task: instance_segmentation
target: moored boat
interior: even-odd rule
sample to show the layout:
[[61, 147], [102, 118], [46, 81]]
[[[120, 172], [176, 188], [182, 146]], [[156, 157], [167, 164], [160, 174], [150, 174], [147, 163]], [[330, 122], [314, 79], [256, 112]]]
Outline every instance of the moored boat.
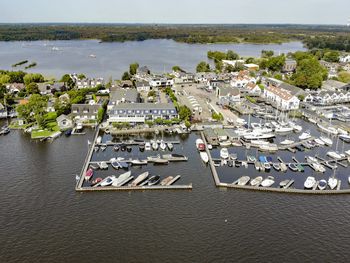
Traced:
[[242, 186], [246, 185], [250, 180], [250, 177], [248, 176], [243, 176], [239, 178], [237, 182], [237, 185]]
[[149, 175], [149, 172], [145, 172], [141, 174], [129, 185], [133, 187], [134, 187], [138, 185], [147, 179]]
[[339, 134], [339, 139], [340, 139], [345, 142], [348, 143], [350, 143], [350, 135], [346, 135], [342, 134], [340, 136]]
[[325, 142], [318, 138], [317, 138], [314, 140], [318, 145], [323, 146], [325, 145]]
[[263, 180], [263, 177], [261, 176], [259, 176], [255, 178], [250, 181], [250, 185], [253, 186], [259, 186]]
[[115, 176], [108, 176], [99, 183], [95, 184], [95, 188], [97, 186], [99, 186], [103, 187], [112, 185], [112, 184], [116, 178]]
[[169, 184], [174, 178], [173, 176], [169, 176], [167, 177], [160, 182], [160, 185], [165, 186]]
[[97, 178], [93, 180], [92, 179], [91, 186], [94, 186], [102, 181], [103, 179], [99, 177], [100, 178]]
[[270, 176], [269, 176], [268, 177], [264, 179], [261, 183], [261, 186], [264, 187], [269, 187], [273, 185], [275, 181], [274, 182], [274, 177]]
[[136, 165], [140, 166], [141, 165], [147, 165], [148, 161], [146, 160], [135, 159], [130, 161], [131, 164], [136, 166]]
[[311, 189], [315, 186], [316, 182], [316, 179], [314, 177], [310, 176], [309, 176], [304, 183], [304, 188], [307, 189]]
[[85, 181], [87, 181], [91, 180], [91, 179], [93, 176], [94, 172], [92, 168], [89, 168], [86, 172], [84, 177]]
[[280, 171], [281, 170], [281, 166], [280, 163], [274, 163], [272, 164], [273, 168], [277, 171]]
[[158, 147], [159, 147], [157, 142], [153, 142], [152, 145], [152, 149], [156, 151], [157, 149], [158, 151]]
[[220, 142], [219, 145], [223, 147], [227, 147], [232, 145], [230, 141], [222, 141], [224, 142]]
[[220, 151], [220, 157], [223, 159], [227, 159], [229, 157], [229, 153], [227, 148], [222, 148]]
[[108, 164], [105, 162], [103, 161], [98, 163], [100, 169], [108, 169]]
[[328, 156], [335, 159], [340, 159], [346, 156], [344, 155], [343, 155], [335, 151], [329, 151], [328, 153], [327, 151], [327, 156]]
[[120, 175], [119, 176], [119, 177], [114, 180], [112, 184], [112, 186], [117, 187], [122, 186], [123, 182], [128, 179], [131, 175], [131, 171], [129, 171], [124, 173]]
[[189, 159], [185, 156], [180, 154], [166, 154], [162, 156], [162, 158], [170, 161], [186, 161]]
[[292, 140], [287, 139], [279, 143], [282, 145], [287, 145], [292, 144], [295, 142]]
[[160, 146], [159, 146], [162, 151], [165, 151], [167, 147], [166, 143], [162, 140], [160, 143]]
[[333, 141], [329, 138], [322, 136], [320, 138], [326, 145], [331, 146], [333, 143]]
[[167, 146], [170, 151], [172, 151], [174, 147], [173, 144], [174, 143], [169, 142], [168, 141]]
[[200, 152], [200, 156], [202, 160], [204, 163], [208, 163], [209, 161], [209, 157], [207, 153], [205, 152]]
[[311, 136], [309, 132], [306, 132], [302, 133], [299, 137], [298, 136], [299, 140], [305, 140], [311, 138]]
[[297, 172], [298, 170], [297, 164], [293, 163], [289, 163], [288, 166], [290, 169], [291, 170], [294, 172]]
[[281, 181], [279, 184], [280, 187], [283, 188], [287, 186], [290, 181], [291, 180], [286, 179], [286, 180]]
[[321, 131], [322, 131], [328, 134], [337, 135], [338, 133], [337, 129], [331, 126], [327, 127], [322, 125], [318, 123], [317, 124], [317, 125]]
[[338, 183], [338, 179], [337, 179], [334, 177], [330, 177], [328, 180], [328, 184], [330, 188], [331, 189], [333, 190], [337, 187]]
[[149, 185], [147, 186], [152, 186], [158, 184], [160, 181], [160, 176], [156, 175], [154, 176], [153, 176], [149, 179], [147, 183]]
[[151, 150], [151, 146], [150, 142], [146, 142], [145, 145], [145, 151], [150, 151]]
[[319, 190], [323, 190], [326, 189], [327, 185], [327, 181], [323, 179], [319, 181], [318, 184], [318, 188]]

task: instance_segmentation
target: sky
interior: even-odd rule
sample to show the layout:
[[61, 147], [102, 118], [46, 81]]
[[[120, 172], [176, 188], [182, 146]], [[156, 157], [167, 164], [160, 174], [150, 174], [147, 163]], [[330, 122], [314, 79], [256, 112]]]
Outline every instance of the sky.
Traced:
[[0, 23], [43, 23], [47, 22], [80, 23], [220, 23], [232, 24], [239, 23], [256, 24], [273, 23], [308, 24], [346, 24], [350, 16], [350, 0], [61, 0], [57, 1], [47, 0], [0, 0], [0, 8], [1, 12]]

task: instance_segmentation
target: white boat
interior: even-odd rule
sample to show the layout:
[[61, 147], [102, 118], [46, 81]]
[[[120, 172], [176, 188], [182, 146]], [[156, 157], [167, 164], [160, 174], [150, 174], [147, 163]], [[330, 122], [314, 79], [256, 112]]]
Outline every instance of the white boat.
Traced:
[[301, 132], [302, 130], [302, 126], [298, 125], [294, 125], [293, 128], [294, 132]]
[[276, 128], [275, 131], [277, 133], [288, 133], [293, 131], [293, 127], [285, 126], [286, 127], [280, 126]]
[[174, 147], [172, 143], [170, 142], [168, 142], [167, 145], [169, 150], [172, 151]]
[[148, 161], [146, 160], [135, 159], [130, 161], [132, 165], [147, 165]]
[[293, 144], [295, 142], [292, 140], [287, 139], [281, 142], [280, 143], [280, 144], [285, 145]]
[[333, 141], [329, 138], [322, 136], [320, 138], [326, 145], [331, 146], [333, 143]]
[[305, 140], [311, 138], [311, 136], [309, 132], [305, 132], [303, 133], [299, 136], [299, 140]]
[[153, 142], [152, 145], [152, 149], [154, 150], [158, 150], [158, 143], [157, 142]]
[[322, 131], [329, 134], [336, 135], [338, 134], [338, 132], [336, 128], [330, 126], [328, 127], [322, 125], [318, 123], [317, 124], [317, 125], [321, 131]]
[[205, 152], [200, 152], [200, 156], [202, 160], [204, 163], [208, 163], [209, 162], [209, 158], [207, 153]]
[[253, 140], [249, 143], [251, 143], [251, 146], [255, 147], [259, 147], [265, 145], [269, 145], [269, 142], [268, 141], [260, 140]]
[[220, 157], [223, 159], [227, 159], [229, 157], [229, 153], [227, 148], [222, 148], [220, 151]]
[[107, 177], [99, 183], [95, 185], [95, 187], [98, 186], [103, 186], [101, 187], [109, 186], [113, 183], [116, 178], [115, 176], [109, 176]]
[[150, 142], [146, 142], [145, 145], [145, 151], [150, 151], [151, 150], [151, 146]]
[[265, 187], [269, 187], [273, 185], [275, 181], [274, 182], [274, 177], [270, 176], [268, 176], [268, 177], [264, 179], [261, 183], [261, 186]]
[[200, 144], [204, 144], [203, 140], [199, 138], [198, 138], [195, 143], [196, 145], [197, 150]]
[[129, 185], [133, 187], [134, 187], [141, 183], [148, 178], [149, 174], [149, 172], [145, 172], [141, 174]]
[[160, 146], [159, 146], [162, 151], [165, 151], [167, 147], [164, 141], [163, 140], [160, 142]]
[[314, 177], [310, 176], [309, 176], [304, 183], [304, 188], [307, 189], [311, 189], [315, 186], [316, 182], [316, 179]]
[[263, 177], [261, 176], [259, 176], [255, 178], [250, 181], [250, 185], [253, 186], [259, 186], [263, 180]]
[[118, 178], [113, 181], [112, 186], [116, 187], [121, 186], [124, 181], [128, 179], [131, 175], [131, 171], [128, 171], [128, 172], [121, 174]]
[[250, 180], [250, 177], [248, 176], [243, 176], [239, 178], [237, 184], [237, 185], [242, 186], [246, 185]]
[[350, 141], [350, 135], [340, 134], [339, 137], [339, 139], [343, 140], [345, 142], [349, 143]]
[[348, 135], [348, 132], [341, 128], [337, 128], [338, 134], [343, 135]]
[[317, 137], [314, 141], [318, 144], [322, 146], [326, 145], [325, 144], [325, 142], [318, 138]]
[[102, 161], [103, 162], [99, 162], [98, 165], [100, 169], [108, 169], [108, 164], [106, 162]]
[[101, 144], [102, 140], [102, 137], [100, 136], [98, 136], [96, 140], [96, 144]]
[[333, 151], [329, 151], [328, 153], [327, 151], [327, 156], [328, 156], [335, 159], [340, 159], [344, 157], [345, 156], [337, 152]]
[[209, 150], [212, 150], [213, 148], [214, 147], [210, 144], [207, 145], [207, 146]]
[[348, 176], [348, 182], [350, 185], [350, 176]]
[[266, 134], [258, 133], [253, 131], [253, 132], [248, 133], [243, 136], [245, 138], [243, 139], [250, 140], [254, 140], [269, 139], [274, 137], [276, 136], [272, 133], [268, 133]]
[[325, 190], [327, 186], [327, 181], [323, 179], [319, 181], [318, 184], [318, 189], [323, 190]]
[[335, 177], [331, 177], [328, 179], [328, 183], [329, 187], [333, 190], [337, 187], [338, 183], [338, 179], [334, 178]]
[[350, 156], [350, 150], [348, 150], [344, 152], [346, 155]]
[[310, 117], [309, 116], [308, 121], [311, 123], [315, 124], [318, 122], [316, 120]]
[[221, 145], [219, 146], [227, 147], [232, 145], [230, 141], [225, 141], [218, 143]]

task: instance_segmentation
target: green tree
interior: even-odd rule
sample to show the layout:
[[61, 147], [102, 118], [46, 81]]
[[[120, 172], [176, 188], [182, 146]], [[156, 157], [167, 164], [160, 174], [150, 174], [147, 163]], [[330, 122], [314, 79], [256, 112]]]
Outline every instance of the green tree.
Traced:
[[62, 76], [61, 81], [62, 82], [64, 82], [65, 86], [66, 86], [70, 89], [71, 89], [75, 86], [75, 82], [74, 81], [69, 74], [66, 74]]
[[[81, 79], [86, 79], [86, 76], [83, 74], [79, 74], [78, 77], [78, 79], [83, 80]], [[70, 77], [69, 74], [68, 76]]]
[[273, 57], [269, 58], [266, 65], [267, 68], [272, 71], [281, 71], [285, 63], [285, 56], [283, 55], [279, 55], [281, 56]]
[[232, 50], [228, 50], [226, 54], [226, 59], [229, 60], [237, 60], [239, 59], [239, 55], [233, 51]]
[[223, 68], [223, 62], [221, 61], [215, 61], [215, 67], [218, 72], [222, 72]]
[[6, 74], [1, 74], [0, 77], [0, 84], [3, 84], [10, 83], [11, 77]]
[[184, 106], [180, 106], [179, 109], [179, 118], [182, 120], [189, 120], [192, 115], [192, 112], [191, 111], [187, 106], [183, 105]]
[[149, 91], [147, 96], [150, 97], [155, 97], [156, 96], [156, 92], [154, 90], [150, 90], [152, 91]]
[[210, 72], [210, 65], [207, 63], [203, 61], [201, 62], [197, 65], [196, 70], [198, 72]]
[[342, 71], [338, 73], [338, 77], [339, 81], [346, 83], [350, 83], [350, 73], [345, 71]]
[[129, 69], [130, 76], [131, 75], [135, 75], [137, 71], [138, 67], [139, 69], [139, 64], [135, 62], [135, 63], [130, 64]]
[[124, 72], [122, 76], [122, 80], [130, 80], [130, 74], [128, 72]]
[[179, 66], [173, 66], [172, 69], [174, 72], [184, 72], [184, 70]]
[[23, 79], [23, 80], [26, 86], [27, 84], [28, 86], [28, 84], [33, 82], [38, 83], [44, 82], [44, 78], [41, 74], [37, 73], [33, 73], [29, 74], [26, 74]]
[[9, 71], [11, 72], [7, 72], [7, 74], [10, 78], [9, 84], [10, 83], [24, 83], [24, 77], [26, 74], [25, 72], [21, 71]]
[[29, 99], [28, 103], [27, 104], [19, 105], [17, 107], [18, 116], [21, 118], [25, 119], [28, 123], [34, 121], [35, 121], [38, 126], [41, 128], [44, 120], [44, 115], [46, 114], [47, 102], [47, 98], [39, 95], [40, 94], [33, 94]]
[[324, 60], [328, 62], [339, 62], [339, 56], [340, 56], [338, 51], [329, 51], [325, 53], [323, 57]]
[[261, 57], [264, 58], [269, 58], [273, 56], [274, 55], [274, 51], [270, 50], [262, 50], [261, 53]]
[[6, 87], [5, 85], [1, 84], [0, 85], [0, 99], [2, 100], [7, 92]]
[[328, 73], [326, 69], [322, 66], [321, 66], [319, 62], [316, 58], [313, 58], [309, 59], [304, 59], [299, 62], [295, 74], [293, 74], [292, 79], [293, 83], [297, 86], [302, 88], [317, 89], [321, 87], [322, 83], [323, 80], [327, 79]]
[[37, 83], [33, 82], [32, 82], [27, 85], [26, 86], [26, 90], [27, 94], [39, 94], [40, 92], [39, 88]]

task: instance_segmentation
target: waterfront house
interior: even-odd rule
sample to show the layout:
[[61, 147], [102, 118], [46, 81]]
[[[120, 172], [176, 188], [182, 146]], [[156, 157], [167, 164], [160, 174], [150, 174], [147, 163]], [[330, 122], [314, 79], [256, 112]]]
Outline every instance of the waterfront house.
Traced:
[[174, 83], [193, 83], [195, 80], [195, 74], [191, 73], [189, 73], [182, 71], [173, 71], [173, 73], [171, 73], [175, 76], [174, 81]]
[[322, 91], [315, 92], [311, 93], [311, 92], [304, 98], [304, 102], [310, 103], [315, 105], [326, 106], [341, 103], [346, 103], [350, 102], [350, 91], [326, 91], [322, 90]]
[[264, 90], [263, 97], [274, 106], [281, 110], [287, 111], [290, 110], [295, 110], [299, 108], [299, 105], [300, 101], [297, 96], [293, 95], [292, 92], [280, 86], [281, 87], [272, 86], [274, 85], [268, 85]]
[[260, 96], [262, 92], [262, 91], [258, 85], [254, 83], [248, 83], [245, 87], [243, 91], [245, 91], [248, 95], [253, 96]]
[[100, 104], [73, 104], [71, 107], [71, 109], [72, 115], [75, 121], [83, 122], [88, 123], [93, 123], [97, 121], [98, 115], [98, 110], [103, 106]]
[[152, 88], [149, 83], [149, 82], [142, 80], [140, 81], [136, 81], [136, 86], [137, 92], [149, 92]]
[[339, 81], [333, 80], [327, 80], [322, 83], [322, 89], [324, 90], [333, 91], [340, 90], [344, 85], [344, 83]]
[[208, 143], [214, 146], [219, 145], [219, 142], [217, 134], [216, 134], [212, 128], [209, 128], [204, 130], [204, 135]]
[[143, 67], [139, 67], [136, 72], [136, 77], [138, 78], [142, 78], [140, 79], [148, 77], [150, 75], [150, 71], [148, 67], [146, 66], [141, 66]]
[[12, 94], [15, 94], [25, 89], [25, 85], [22, 83], [10, 83], [12, 84], [7, 84], [6, 87], [7, 91]]
[[174, 84], [174, 80], [170, 78], [162, 76], [155, 76], [151, 78], [149, 82], [151, 87], [154, 88], [159, 88], [172, 87]]
[[288, 59], [290, 58], [286, 59], [282, 69], [283, 74], [284, 73], [290, 73], [295, 71], [297, 67], [297, 63], [296, 60], [292, 59]]
[[222, 105], [228, 106], [240, 102], [240, 90], [237, 88], [233, 88], [228, 84], [221, 84], [217, 87], [216, 92], [216, 96], [217, 96], [219, 100], [219, 104]]
[[110, 97], [109, 102], [107, 106], [107, 112], [109, 112], [112, 110], [113, 106], [123, 103], [136, 103], [140, 102], [140, 98], [139, 94], [136, 89], [123, 89], [119, 88], [119, 89], [112, 90], [110, 93]]
[[339, 60], [339, 62], [344, 63], [349, 63], [350, 61], [350, 55], [348, 54], [341, 56]]
[[161, 103], [157, 104], [149, 103], [122, 103], [114, 105], [109, 111], [109, 116], [108, 123], [112, 124], [113, 123], [125, 122], [130, 123], [143, 123], [147, 121], [153, 121], [158, 118], [160, 118], [164, 120], [168, 120], [179, 117], [176, 109], [173, 103]]
[[104, 84], [104, 79], [102, 78], [92, 79], [86, 78], [84, 79], [74, 78], [76, 82], [76, 85], [78, 89], [89, 88], [96, 88], [98, 86], [103, 86]]
[[61, 130], [65, 130], [73, 127], [73, 121], [66, 115], [63, 114], [58, 117], [57, 118], [56, 120], [60, 129]]
[[200, 83], [208, 83], [208, 81], [217, 79], [217, 74], [213, 72], [200, 72], [195, 74], [195, 79], [194, 77], [195, 82]]

